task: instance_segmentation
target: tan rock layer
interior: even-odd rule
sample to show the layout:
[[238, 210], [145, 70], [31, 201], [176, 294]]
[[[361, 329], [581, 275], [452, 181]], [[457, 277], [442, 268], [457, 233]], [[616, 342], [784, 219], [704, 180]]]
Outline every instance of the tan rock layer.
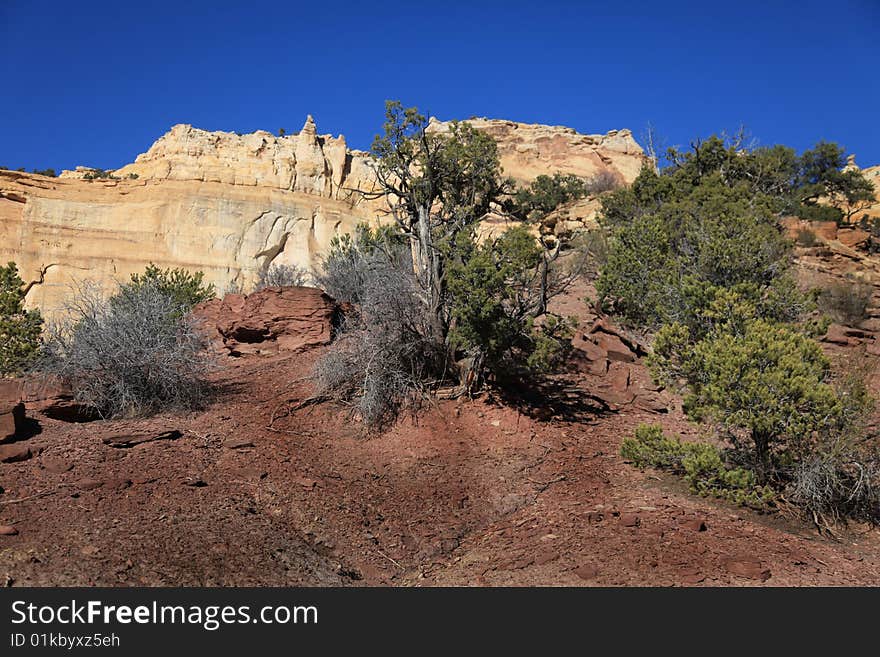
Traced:
[[[0, 261], [17, 261], [25, 281], [38, 280], [45, 268], [44, 281], [30, 290], [27, 302], [53, 315], [64, 305], [70, 286], [90, 278], [109, 288], [152, 262], [162, 267], [179, 267], [204, 271], [206, 279], [222, 292], [235, 285], [248, 289], [269, 261], [315, 268], [334, 235], [351, 231], [359, 221], [382, 222], [384, 206], [378, 201], [367, 201], [360, 192], [371, 190], [375, 182], [369, 155], [348, 149], [343, 136], [319, 135], [310, 116], [299, 134], [281, 137], [262, 131], [244, 135], [226, 132], [209, 132], [186, 125], [175, 126], [132, 163], [114, 171], [111, 179], [83, 180], [88, 168], [64, 172], [60, 179], [0, 170]], [[476, 118], [472, 124], [496, 138], [505, 173], [523, 181], [560, 171], [588, 178], [608, 170], [623, 182], [631, 182], [646, 158], [626, 129], [602, 135], [581, 135], [570, 129]], [[445, 130], [445, 124], [432, 120], [431, 130]]]

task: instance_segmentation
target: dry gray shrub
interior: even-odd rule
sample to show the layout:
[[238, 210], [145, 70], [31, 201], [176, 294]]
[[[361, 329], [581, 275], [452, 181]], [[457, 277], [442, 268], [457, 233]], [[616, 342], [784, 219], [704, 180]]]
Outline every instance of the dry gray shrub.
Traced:
[[56, 323], [47, 331], [46, 344], [38, 365], [39, 370], [55, 376], [71, 387], [76, 400], [93, 408], [104, 418], [144, 416], [167, 408], [190, 409], [202, 406], [210, 390], [206, 377], [213, 364], [206, 350], [206, 337], [188, 311], [152, 284], [121, 289], [115, 296], [106, 297], [96, 285], [86, 283], [74, 289], [66, 310], [66, 319]]
[[835, 364], [835, 387], [841, 407], [839, 423], [835, 429], [818, 439], [805, 456], [794, 466], [786, 493], [789, 500], [804, 509], [820, 527], [827, 527], [837, 521], [848, 518], [877, 523], [880, 519], [880, 445], [872, 427], [872, 421], [876, 404], [867, 383], [873, 376], [873, 365], [855, 353], [838, 359]]
[[621, 183], [615, 175], [610, 170], [604, 170], [585, 182], [585, 190], [587, 195], [593, 195], [616, 189], [620, 187]]
[[868, 458], [854, 454], [837, 455], [833, 454], [815, 454], [797, 465], [793, 480], [789, 487], [788, 496], [791, 501], [800, 506], [819, 524], [828, 524], [846, 517], [875, 523], [880, 519], [880, 462], [875, 458]]
[[296, 265], [278, 264], [272, 264], [266, 269], [261, 270], [258, 279], [255, 290], [260, 290], [266, 287], [277, 287], [300, 286], [306, 285], [311, 281], [311, 276], [307, 270]]
[[847, 325], [856, 326], [867, 317], [867, 312], [874, 290], [871, 284], [855, 280], [847, 280], [845, 281], [835, 281], [822, 291], [819, 297], [819, 306], [822, 311], [830, 315], [836, 322]]
[[416, 407], [426, 395], [442, 359], [440, 351], [423, 337], [429, 334], [426, 309], [404, 250], [400, 249], [388, 253], [377, 250], [360, 251], [354, 247], [339, 251], [326, 261], [321, 282], [327, 292], [338, 299], [357, 304], [346, 316], [333, 347], [316, 365], [315, 374], [318, 391], [347, 405], [371, 429], [379, 429], [393, 422], [403, 409]]

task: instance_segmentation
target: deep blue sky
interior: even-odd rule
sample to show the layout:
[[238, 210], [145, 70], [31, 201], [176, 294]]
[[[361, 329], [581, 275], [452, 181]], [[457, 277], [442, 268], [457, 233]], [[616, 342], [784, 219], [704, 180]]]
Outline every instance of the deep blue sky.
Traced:
[[351, 147], [367, 148], [382, 122], [384, 99], [397, 98], [447, 120], [475, 115], [570, 126], [590, 134], [628, 126], [640, 138], [649, 121], [670, 144], [685, 144], [693, 138], [744, 124], [762, 144], [783, 143], [802, 149], [822, 138], [842, 143], [864, 166], [880, 162], [880, 0], [814, 0], [605, 2], [439, 0], [431, 2], [214, 0], [133, 2], [0, 0], [0, 166], [69, 168], [78, 164], [114, 168], [131, 161], [176, 122], [213, 130], [299, 130], [308, 112], [314, 115], [320, 133], [344, 133]]

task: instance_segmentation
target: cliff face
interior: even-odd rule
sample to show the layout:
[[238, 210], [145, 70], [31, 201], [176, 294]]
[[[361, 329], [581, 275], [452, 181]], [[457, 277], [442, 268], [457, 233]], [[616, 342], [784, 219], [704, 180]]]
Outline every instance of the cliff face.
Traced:
[[874, 185], [875, 193], [875, 202], [868, 207], [862, 212], [857, 213], [854, 218], [859, 220], [863, 215], [867, 215], [872, 218], [880, 219], [880, 164], [874, 166], [865, 168], [861, 170], [864, 176]]
[[[274, 262], [314, 268], [334, 235], [351, 231], [359, 221], [378, 222], [383, 215], [381, 201], [367, 201], [359, 192], [373, 189], [374, 179], [368, 154], [347, 149], [344, 138], [318, 134], [310, 116], [300, 133], [282, 138], [261, 131], [246, 135], [203, 131], [184, 124], [175, 126], [132, 163], [112, 172], [117, 179], [84, 180], [86, 169], [64, 172], [60, 179], [0, 170], [0, 262], [16, 261], [25, 281], [45, 279], [29, 291], [28, 303], [52, 313], [62, 306], [72, 284], [87, 278], [109, 285], [143, 269], [148, 263], [204, 271], [206, 279], [223, 292], [231, 285], [251, 286], [262, 267]], [[472, 123], [496, 137], [505, 173], [523, 182], [558, 171], [590, 177], [607, 169], [624, 183], [633, 180], [645, 157], [627, 130], [601, 136], [581, 135], [569, 129], [478, 119]], [[432, 120], [431, 130], [444, 130], [444, 124]]]
[[[512, 177], [519, 183], [527, 183], [542, 174], [550, 175], [557, 172], [591, 178], [605, 171], [610, 171], [622, 182], [628, 183], [635, 179], [647, 158], [643, 150], [635, 141], [630, 130], [613, 130], [604, 135], [584, 135], [568, 127], [517, 123], [512, 121], [482, 118], [467, 120], [470, 125], [492, 136], [498, 145], [504, 175]], [[428, 130], [441, 132], [447, 130], [449, 124], [432, 119]]]
[[178, 180], [221, 183], [235, 186], [256, 187], [300, 192], [318, 197], [358, 202], [362, 199], [354, 190], [366, 190], [372, 187], [373, 176], [366, 153], [347, 150], [344, 136], [318, 135], [313, 118], [309, 116], [299, 134], [282, 137], [263, 131], [242, 135], [224, 132], [207, 132], [188, 125], [176, 125], [133, 163], [113, 172], [122, 178], [134, 174], [141, 178], [152, 180]]

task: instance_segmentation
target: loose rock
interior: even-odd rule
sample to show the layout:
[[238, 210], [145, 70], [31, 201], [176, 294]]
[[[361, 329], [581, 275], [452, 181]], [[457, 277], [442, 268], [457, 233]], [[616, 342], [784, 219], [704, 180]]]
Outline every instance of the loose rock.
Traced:
[[26, 445], [16, 444], [10, 444], [8, 445], [0, 445], [0, 462], [5, 463], [11, 463], [24, 461], [30, 459], [32, 456], [32, 452]]
[[585, 580], [591, 580], [595, 578], [598, 574], [598, 569], [594, 566], [589, 564], [585, 564], [576, 569], [574, 572], [580, 579]]
[[139, 434], [129, 434], [106, 437], [102, 440], [106, 445], [117, 448], [129, 448], [140, 444], [162, 440], [175, 440], [179, 438], [184, 434], [178, 430], [170, 430], [159, 433]]
[[763, 581], [767, 581], [771, 576], [771, 571], [763, 566], [759, 560], [748, 558], [735, 558], [725, 560], [722, 564], [728, 572], [734, 575], [745, 578]]

